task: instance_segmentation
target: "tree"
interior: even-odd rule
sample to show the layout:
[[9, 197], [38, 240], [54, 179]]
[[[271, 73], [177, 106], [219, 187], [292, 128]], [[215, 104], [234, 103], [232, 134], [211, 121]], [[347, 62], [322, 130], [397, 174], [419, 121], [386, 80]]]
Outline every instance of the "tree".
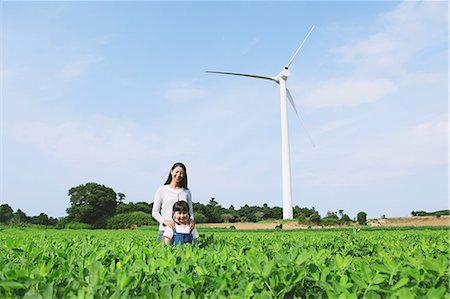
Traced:
[[309, 219], [312, 223], [316, 224], [319, 224], [321, 220], [321, 217], [317, 211], [316, 211], [311, 215], [310, 214]]
[[265, 214], [265, 213], [261, 211], [258, 211], [254, 213], [255, 221], [257, 222], [262, 220]]
[[327, 216], [322, 219], [326, 219], [324, 218], [332, 219], [337, 219], [335, 220], [339, 219], [336, 213], [337, 212], [327, 211], [326, 215]]
[[205, 211], [204, 215], [208, 218], [207, 222], [212, 223], [219, 223], [223, 221], [222, 217], [220, 216], [223, 214], [223, 210], [224, 210], [213, 197], [212, 197], [208, 204], [204, 207]]
[[106, 227], [106, 219], [116, 213], [116, 208], [120, 200], [116, 192], [111, 188], [95, 183], [88, 183], [86, 184], [71, 188], [68, 193], [70, 197], [71, 206], [66, 210], [71, 220], [74, 221], [89, 224], [96, 228], [102, 228]]
[[[145, 202], [136, 202], [138, 203], [129, 202], [128, 204], [120, 202], [117, 204], [116, 211], [117, 214], [135, 212], [139, 211], [151, 214], [152, 204], [149, 204]], [[120, 194], [122, 193], [118, 193], [119, 199], [119, 201], [120, 201]]]
[[203, 214], [199, 212], [194, 212], [195, 218], [195, 223], [207, 223], [207, 217]]
[[30, 223], [34, 224], [43, 225], [56, 225], [58, 221], [57, 219], [50, 217], [48, 217], [48, 215], [44, 213], [41, 213], [37, 216], [35, 216], [31, 217]]
[[213, 196], [212, 198], [211, 196], [211, 198], [208, 204], [209, 206], [214, 207], [218, 205], [218, 203]]
[[366, 225], [367, 223], [367, 214], [364, 212], [359, 212], [357, 215], [357, 222], [361, 225]]
[[304, 208], [300, 208], [299, 206], [295, 206], [293, 209], [294, 218], [305, 219], [316, 213], [314, 206], [312, 209]]
[[350, 222], [352, 221], [348, 215], [347, 214], [343, 214], [340, 220], [342, 223]]
[[7, 204], [3, 204], [1, 205], [0, 206], [0, 223], [8, 223], [11, 218], [13, 217], [14, 213], [12, 208]]
[[9, 223], [16, 225], [22, 225], [27, 223], [28, 221], [28, 217], [24, 212], [19, 209], [12, 215], [14, 216], [10, 219]]
[[234, 216], [232, 214], [228, 213], [225, 213], [221, 215], [222, 221], [227, 223], [235, 221], [234, 220]]

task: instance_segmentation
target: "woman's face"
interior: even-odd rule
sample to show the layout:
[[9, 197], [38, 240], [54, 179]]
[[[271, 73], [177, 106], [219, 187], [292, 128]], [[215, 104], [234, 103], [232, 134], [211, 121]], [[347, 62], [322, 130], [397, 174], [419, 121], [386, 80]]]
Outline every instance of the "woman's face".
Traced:
[[185, 176], [185, 173], [182, 167], [180, 166], [176, 166], [171, 172], [173, 182], [174, 180], [177, 184], [181, 184]]

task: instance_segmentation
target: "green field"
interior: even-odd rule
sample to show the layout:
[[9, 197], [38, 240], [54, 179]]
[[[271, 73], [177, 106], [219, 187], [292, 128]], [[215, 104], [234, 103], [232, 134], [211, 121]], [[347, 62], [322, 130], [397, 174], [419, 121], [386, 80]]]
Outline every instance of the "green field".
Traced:
[[449, 229], [395, 230], [366, 230], [240, 231], [205, 231], [195, 246], [166, 247], [155, 242], [156, 232], [152, 230], [51, 230], [24, 228], [0, 228], [0, 298], [252, 298], [449, 298]]

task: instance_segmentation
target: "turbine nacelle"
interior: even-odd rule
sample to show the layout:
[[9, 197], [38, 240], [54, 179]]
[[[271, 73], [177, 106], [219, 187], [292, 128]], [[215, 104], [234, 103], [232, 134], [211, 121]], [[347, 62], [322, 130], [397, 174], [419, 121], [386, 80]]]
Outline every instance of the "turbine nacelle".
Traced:
[[276, 77], [276, 78], [278, 82], [281, 78], [283, 80], [287, 80], [290, 74], [290, 72], [288, 68], [286, 66]]

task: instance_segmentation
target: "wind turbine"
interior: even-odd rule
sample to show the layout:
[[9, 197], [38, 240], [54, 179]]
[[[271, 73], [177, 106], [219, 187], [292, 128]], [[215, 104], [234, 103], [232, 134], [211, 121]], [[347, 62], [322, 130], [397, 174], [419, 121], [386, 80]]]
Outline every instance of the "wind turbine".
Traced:
[[[295, 58], [305, 42], [315, 27], [313, 25], [310, 30], [292, 57], [284, 68], [277, 76], [272, 77], [248, 74], [214, 71], [205, 71], [211, 73], [220, 74], [241, 76], [274, 81], [279, 84], [280, 96], [281, 123], [282, 159], [282, 186], [283, 208], [283, 219], [293, 219], [293, 207], [292, 209], [290, 158], [289, 153], [288, 124], [287, 101], [288, 98], [293, 108], [300, 120], [300, 118], [293, 99], [286, 85], [286, 82], [290, 74], [289, 68]], [[312, 143], [311, 137], [308, 135]]]

